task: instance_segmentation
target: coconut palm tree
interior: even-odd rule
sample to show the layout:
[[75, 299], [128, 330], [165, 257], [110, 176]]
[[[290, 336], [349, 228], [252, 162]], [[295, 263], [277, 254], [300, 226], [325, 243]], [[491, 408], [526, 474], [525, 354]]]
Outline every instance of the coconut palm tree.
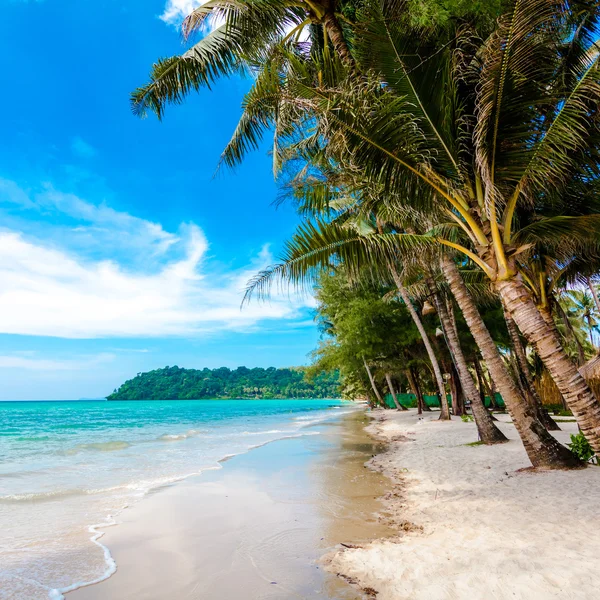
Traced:
[[[289, 138], [315, 119], [315, 136], [327, 139], [327, 152], [333, 161], [349, 155], [370, 179], [406, 195], [404, 205], [416, 202], [408, 191], [418, 182], [429, 187], [458, 235], [447, 225], [429, 233], [431, 240], [462, 253], [483, 270], [503, 298], [505, 306], [527, 339], [533, 344], [566, 398], [593, 447], [600, 447], [600, 406], [561, 348], [558, 337], [541, 316], [520, 277], [519, 261], [530, 249], [532, 241], [544, 236], [562, 241], [598, 234], [598, 216], [541, 218], [538, 222], [521, 228], [517, 218], [520, 207], [542, 196], [559, 204], [566, 182], [584, 187], [597, 176], [596, 123], [598, 54], [590, 43], [597, 15], [589, 12], [582, 18], [567, 3], [533, 0], [526, 3], [515, 1], [497, 29], [484, 40], [477, 40], [477, 32], [462, 28], [442, 49], [407, 32], [398, 10], [404, 3], [366, 2], [356, 23], [350, 23], [353, 55], [364, 75], [360, 77], [343, 62], [321, 53], [316, 71], [314, 57], [277, 50], [286, 60], [268, 64], [259, 74], [242, 122], [226, 155], [233, 163], [243, 155], [244, 148], [256, 143], [257, 135], [286, 112], [296, 117], [296, 124], [281, 129]], [[280, 77], [294, 74], [282, 87]], [[147, 104], [144, 94], [138, 105]], [[444, 265], [451, 270], [452, 260]]]
[[596, 349], [598, 346], [595, 342], [595, 333], [598, 327], [600, 315], [598, 314], [593, 296], [584, 290], [576, 289], [570, 289], [563, 294], [563, 298], [568, 307], [570, 305], [572, 317], [583, 322], [586, 327], [590, 342]]
[[[348, 76], [333, 87], [316, 83], [301, 60], [289, 60], [296, 81], [288, 80], [279, 99], [317, 120], [314, 135], [327, 139], [327, 151], [334, 161], [350, 156], [368, 178], [398, 192], [409, 189], [417, 181], [429, 187], [462, 237], [458, 242], [437, 228], [436, 242], [463, 254], [485, 271], [518, 327], [541, 357], [593, 447], [600, 448], [600, 404], [564, 352], [555, 329], [543, 318], [523, 280], [520, 266], [530, 255], [534, 243], [573, 245], [599, 237], [600, 214], [573, 215], [558, 214], [567, 186], [585, 190], [597, 179], [600, 130], [596, 121], [600, 87], [596, 84], [600, 54], [590, 42], [589, 14], [573, 34], [573, 15], [567, 4], [537, 0], [525, 3], [516, 2], [497, 30], [483, 42], [474, 43], [473, 34], [463, 33], [446, 48], [424, 59], [418, 41], [395, 28], [380, 3], [369, 4], [353, 41], [358, 64], [380, 71], [375, 78]], [[521, 227], [518, 217], [521, 206], [537, 206], [541, 198], [556, 205], [555, 217], [537, 213], [537, 220]], [[256, 124], [257, 114], [264, 114], [265, 97], [254, 105], [247, 117]], [[245, 131], [240, 130], [227, 151], [238, 152]], [[409, 206], [420, 200], [407, 192], [404, 203]]]

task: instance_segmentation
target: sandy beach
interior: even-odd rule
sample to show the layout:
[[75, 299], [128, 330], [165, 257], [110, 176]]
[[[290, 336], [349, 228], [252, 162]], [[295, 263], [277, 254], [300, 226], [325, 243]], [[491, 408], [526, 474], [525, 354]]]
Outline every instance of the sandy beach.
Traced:
[[[600, 578], [595, 559], [600, 555], [600, 522], [597, 514], [600, 501], [600, 468], [591, 466], [582, 471], [534, 472], [529, 466], [525, 452], [507, 415], [499, 415], [501, 428], [511, 441], [499, 446], [468, 445], [478, 440], [475, 425], [455, 419], [450, 422], [439, 422], [437, 412], [420, 418], [414, 410], [408, 412], [373, 411], [374, 422], [367, 428], [373, 435], [389, 444], [388, 451], [375, 457], [369, 464], [390, 478], [394, 483], [384, 499], [397, 532], [395, 539], [378, 540], [359, 548], [344, 548], [328, 557], [328, 568], [355, 581], [379, 600], [551, 600], [590, 600], [598, 597]], [[576, 430], [575, 422], [561, 422], [556, 437], [565, 444]]]
[[107, 529], [102, 541], [110, 550], [117, 564], [117, 572], [105, 581], [67, 594], [68, 600], [188, 598], [267, 599], [295, 598], [356, 600], [364, 596], [359, 590], [323, 568], [319, 558], [328, 550], [341, 544], [362, 544], [373, 538], [394, 534], [380, 515], [383, 506], [379, 499], [390, 486], [386, 477], [365, 467], [365, 462], [383, 447], [364, 431], [370, 419], [362, 410], [339, 419], [313, 426], [320, 434], [276, 441], [224, 462], [222, 468], [157, 491], [134, 507], [118, 516], [118, 526]]

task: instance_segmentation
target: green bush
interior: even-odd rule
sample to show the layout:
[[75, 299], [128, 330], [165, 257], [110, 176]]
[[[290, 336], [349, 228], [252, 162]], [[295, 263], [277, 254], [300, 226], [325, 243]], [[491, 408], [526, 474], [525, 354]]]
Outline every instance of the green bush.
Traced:
[[474, 417], [471, 415], [467, 414], [463, 414], [462, 416], [461, 414], [461, 420], [464, 422], [472, 422], [474, 421]]
[[572, 452], [584, 462], [597, 462], [597, 458], [593, 450], [584, 435], [580, 431], [577, 435], [571, 434], [571, 443], [568, 445]]

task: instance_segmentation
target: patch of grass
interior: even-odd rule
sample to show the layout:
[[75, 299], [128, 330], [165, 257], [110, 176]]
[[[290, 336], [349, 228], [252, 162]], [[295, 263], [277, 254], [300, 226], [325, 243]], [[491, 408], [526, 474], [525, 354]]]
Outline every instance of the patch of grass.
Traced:
[[576, 419], [553, 419], [558, 423], [563, 423], [576, 422]]
[[461, 420], [464, 422], [472, 422], [474, 421], [474, 417], [471, 415], [467, 414], [463, 414], [462, 416], [461, 414]]
[[468, 446], [474, 447], [475, 446], [479, 446], [486, 445], [481, 441], [475, 441], [477, 442], [473, 442], [469, 443], [463, 445]]
[[544, 405], [544, 408], [555, 416], [561, 416], [572, 417], [573, 415], [570, 410], [565, 410], [562, 405]]

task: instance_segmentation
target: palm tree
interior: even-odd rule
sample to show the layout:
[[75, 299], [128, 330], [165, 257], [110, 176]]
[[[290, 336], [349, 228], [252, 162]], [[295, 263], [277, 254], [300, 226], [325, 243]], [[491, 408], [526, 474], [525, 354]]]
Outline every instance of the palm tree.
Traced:
[[[544, 218], [521, 229], [517, 217], [519, 207], [543, 196], [559, 204], [567, 182], [583, 187], [596, 178], [598, 166], [596, 147], [596, 78], [598, 54], [590, 43], [597, 15], [591, 13], [574, 28], [575, 14], [569, 7], [545, 0], [515, 2], [495, 32], [480, 43], [474, 31], [460, 30], [444, 48], [432, 48], [407, 31], [397, 12], [400, 4], [367, 3], [357, 24], [350, 24], [354, 54], [362, 72], [374, 71], [376, 76], [359, 76], [323, 53], [316, 70], [309, 67], [316, 59], [283, 51], [285, 68], [262, 69], [246, 106], [245, 118], [226, 154], [233, 163], [256, 141], [257, 135], [285, 111], [304, 127], [314, 118], [316, 135], [327, 139], [330, 160], [343, 160], [348, 156], [371, 179], [402, 194], [417, 181], [429, 187], [451, 221], [429, 234], [432, 241], [458, 251], [479, 266], [491, 280], [523, 334], [533, 344], [567, 400], [593, 447], [600, 448], [600, 406], [562, 349], [558, 337], [541, 316], [520, 277], [520, 264], [526, 260], [532, 241], [543, 237], [562, 242], [597, 235], [598, 216]], [[297, 132], [299, 127], [290, 125], [282, 129], [288, 137]], [[280, 76], [292, 72], [294, 76], [281, 85]], [[408, 192], [404, 202], [409, 207], [415, 200]]]
[[[326, 151], [332, 160], [343, 161], [348, 157], [372, 180], [399, 193], [419, 182], [432, 190], [450, 220], [443, 230], [431, 231], [437, 243], [464, 254], [486, 273], [522, 333], [535, 348], [573, 412], [593, 447], [600, 449], [600, 404], [563, 349], [556, 331], [543, 317], [523, 281], [521, 267], [531, 256], [532, 245], [542, 240], [548, 245], [572, 247], [587, 240], [596, 240], [600, 229], [600, 214], [538, 216], [536, 221], [521, 227], [517, 217], [523, 205], [536, 207], [537, 197], [560, 207], [567, 186], [585, 191], [597, 178], [599, 129], [596, 123], [600, 87], [596, 86], [600, 54], [589, 41], [596, 15], [587, 15], [573, 34], [573, 13], [546, 0], [516, 2], [497, 30], [481, 44], [473, 44], [473, 35], [458, 34], [453, 46], [424, 58], [418, 40], [395, 28], [379, 3], [369, 4], [360, 29], [352, 39], [363, 72], [369, 67], [381, 73], [375, 78], [348, 76], [334, 87], [316, 84], [306, 62], [297, 57], [287, 57], [295, 76], [269, 90], [282, 101], [317, 120], [316, 134], [328, 140]], [[247, 116], [256, 123], [268, 103], [264, 94]], [[238, 152], [244, 132], [239, 130], [228, 150]], [[411, 205], [420, 198], [406, 194], [405, 205]], [[447, 236], [451, 224], [463, 238]], [[387, 86], [379, 85], [383, 76]]]
[[[161, 59], [153, 65], [148, 83], [136, 89], [131, 95], [132, 109], [135, 114], [144, 117], [149, 110], [162, 119], [166, 103], [181, 103], [190, 92], [197, 91], [202, 87], [208, 87], [219, 78], [250, 71], [269, 60], [282, 42], [289, 42], [306, 49], [314, 45], [325, 51], [331, 46], [344, 63], [351, 66], [353, 61], [340, 19], [341, 4], [333, 0], [210, 0], [191, 12], [183, 22], [182, 33], [186, 42], [198, 33], [205, 34], [183, 54]], [[301, 42], [307, 37], [309, 42]]]
[[598, 346], [595, 342], [595, 338], [594, 334], [599, 324], [598, 319], [600, 316], [596, 309], [596, 305], [592, 295], [583, 290], [575, 289], [567, 290], [563, 296], [564, 300], [568, 300], [574, 310], [572, 311], [574, 318], [579, 319], [584, 323], [587, 328], [590, 342], [596, 349]]

